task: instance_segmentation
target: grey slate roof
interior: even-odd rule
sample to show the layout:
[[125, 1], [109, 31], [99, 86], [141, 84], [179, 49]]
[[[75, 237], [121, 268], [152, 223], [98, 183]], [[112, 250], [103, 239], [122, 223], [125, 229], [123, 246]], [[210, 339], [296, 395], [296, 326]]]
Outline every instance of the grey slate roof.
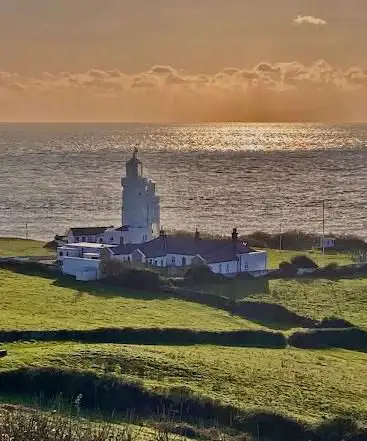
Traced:
[[186, 256], [194, 256], [199, 255], [206, 260], [207, 263], [212, 263], [227, 262], [235, 260], [237, 254], [245, 254], [253, 251], [247, 246], [239, 242], [235, 243], [231, 240], [211, 240], [201, 239], [197, 240], [194, 238], [179, 236], [159, 236], [151, 241], [143, 244], [129, 245], [122, 245], [112, 250], [115, 255], [124, 254], [129, 254], [137, 248], [149, 259], [163, 257], [169, 254], [176, 254]]
[[125, 255], [130, 254], [134, 251], [139, 248], [139, 244], [125, 244], [121, 245], [118, 245], [111, 249], [111, 252], [115, 255]]
[[73, 234], [74, 236], [89, 235], [96, 235], [103, 234], [109, 227], [78, 227], [76, 228], [70, 228], [70, 230]]

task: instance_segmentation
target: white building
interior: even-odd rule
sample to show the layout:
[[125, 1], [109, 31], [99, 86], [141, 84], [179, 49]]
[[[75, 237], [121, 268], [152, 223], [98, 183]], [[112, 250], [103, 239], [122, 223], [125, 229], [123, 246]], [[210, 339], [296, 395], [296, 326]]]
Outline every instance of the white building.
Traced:
[[126, 169], [125, 176], [121, 178], [122, 192], [122, 226], [117, 228], [111, 227], [85, 227], [71, 228], [67, 234], [67, 239], [68, 243], [83, 242], [102, 243], [118, 245], [122, 243], [129, 244], [140, 244], [151, 240], [155, 237], [159, 235], [160, 223], [160, 202], [159, 197], [156, 193], [156, 184], [150, 179], [143, 176], [143, 166], [141, 162], [137, 157], [137, 149], [135, 149], [132, 158], [126, 162]]
[[253, 272], [264, 271], [267, 266], [267, 252], [254, 250], [246, 244], [239, 241], [237, 230], [233, 228], [232, 237], [228, 240], [201, 239], [198, 231], [192, 237], [174, 236], [168, 236], [161, 230], [160, 236], [146, 243], [137, 245], [121, 245], [117, 247], [110, 248], [109, 251], [114, 258], [123, 262], [127, 261], [146, 264], [148, 266], [165, 268], [170, 267], [175, 267], [182, 268], [201, 263], [207, 265], [215, 273], [226, 275], [233, 275], [244, 272]]
[[132, 158], [126, 162], [126, 175], [122, 178], [121, 183], [123, 189], [122, 198], [122, 227], [71, 228], [68, 233], [68, 244], [58, 248], [58, 261], [62, 263], [63, 273], [75, 276], [81, 280], [90, 280], [102, 277], [100, 270], [100, 250], [107, 248], [112, 258], [122, 261], [135, 262], [155, 267], [187, 267], [196, 263], [202, 263], [208, 265], [212, 272], [230, 275], [246, 272], [264, 271], [267, 266], [267, 252], [253, 250], [246, 244], [239, 242], [237, 230], [233, 228], [232, 237], [228, 240], [209, 240], [201, 239], [198, 231], [191, 237], [167, 236], [160, 228], [160, 201], [156, 193], [156, 186], [153, 181], [144, 177], [142, 163], [137, 157], [137, 150], [135, 149]]
[[83, 243], [87, 242], [92, 243], [103, 243], [105, 231], [109, 228], [114, 228], [112, 227], [79, 227], [77, 228], [70, 228], [67, 233], [66, 238], [67, 236], [67, 243], [72, 244], [72, 243], [83, 242]]

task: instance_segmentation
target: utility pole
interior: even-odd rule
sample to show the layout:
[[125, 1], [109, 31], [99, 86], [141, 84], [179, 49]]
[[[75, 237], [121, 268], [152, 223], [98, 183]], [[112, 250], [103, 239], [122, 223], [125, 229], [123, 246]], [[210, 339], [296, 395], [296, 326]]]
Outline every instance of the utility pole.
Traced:
[[28, 224], [26, 221], [25, 227], [26, 235], [26, 239], [28, 239]]
[[282, 251], [283, 243], [282, 238], [283, 230], [282, 232], [283, 226], [283, 206], [281, 206], [280, 222], [279, 225], [279, 250]]
[[325, 252], [325, 200], [323, 200], [322, 203], [322, 253], [324, 256]]

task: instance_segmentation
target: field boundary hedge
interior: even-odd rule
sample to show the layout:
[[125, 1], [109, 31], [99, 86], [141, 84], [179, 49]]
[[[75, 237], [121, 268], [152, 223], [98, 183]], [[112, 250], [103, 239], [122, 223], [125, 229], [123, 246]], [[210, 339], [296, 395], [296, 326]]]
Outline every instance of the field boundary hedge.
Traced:
[[[204, 427], [217, 426], [230, 428], [272, 441], [319, 441], [330, 438], [319, 437], [319, 427], [313, 427], [301, 421], [283, 415], [261, 410], [251, 412], [247, 412], [230, 405], [225, 405], [212, 400], [169, 392], [163, 394], [155, 391], [149, 391], [139, 384], [123, 382], [111, 375], [99, 376], [94, 373], [50, 368], [19, 368], [21, 369], [0, 372], [0, 390], [6, 393], [37, 396], [52, 399], [62, 394], [63, 398], [74, 401], [76, 397], [80, 396], [80, 405], [84, 408], [101, 411], [124, 412], [132, 412], [135, 417], [150, 417], [157, 414], [158, 409], [168, 410], [173, 419]], [[321, 423], [328, 423], [331, 428], [335, 424], [333, 420]], [[354, 439], [345, 437], [340, 439]]]
[[40, 331], [0, 330], [0, 342], [35, 341], [74, 341], [88, 343], [111, 343], [145, 345], [214, 345], [240, 347], [279, 348], [285, 348], [287, 344], [286, 338], [282, 333], [260, 330], [247, 330], [215, 332], [209, 331], [197, 331], [189, 329], [180, 329], [168, 328], [164, 329], [154, 328], [143, 328], [139, 329], [129, 328], [120, 329], [116, 328], [102, 328], [90, 330], [70, 330]]
[[318, 349], [337, 348], [363, 352], [367, 352], [367, 332], [358, 328], [345, 328], [341, 329], [315, 329], [313, 330], [296, 332], [288, 337], [288, 343], [292, 346], [303, 349]]

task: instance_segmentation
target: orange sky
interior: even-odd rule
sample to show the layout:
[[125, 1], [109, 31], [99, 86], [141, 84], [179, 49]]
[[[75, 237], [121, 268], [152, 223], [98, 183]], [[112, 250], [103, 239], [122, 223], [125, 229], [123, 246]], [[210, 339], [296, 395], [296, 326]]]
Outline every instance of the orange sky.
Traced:
[[216, 121], [367, 120], [367, 0], [85, 0], [0, 0], [0, 121], [81, 121], [93, 120]]

